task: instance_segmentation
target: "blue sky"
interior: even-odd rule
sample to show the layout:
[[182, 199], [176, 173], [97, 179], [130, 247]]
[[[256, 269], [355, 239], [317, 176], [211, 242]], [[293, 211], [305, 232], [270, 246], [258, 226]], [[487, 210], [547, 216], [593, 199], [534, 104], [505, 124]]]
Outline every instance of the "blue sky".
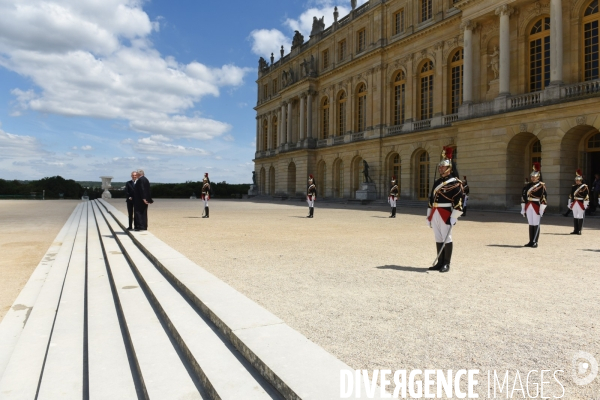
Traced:
[[206, 171], [215, 182], [250, 183], [255, 144], [255, 117], [257, 65], [260, 55], [267, 59], [272, 51], [278, 60], [281, 45], [289, 52], [294, 29], [300, 30], [308, 41], [313, 16], [324, 16], [327, 27], [332, 23], [333, 6], [338, 6], [341, 16], [348, 14], [350, 1], [322, 0], [197, 1], [191, 0], [0, 0], [0, 179], [35, 179], [56, 175], [77, 180], [98, 180], [100, 175], [113, 175], [117, 181], [126, 180], [131, 170], [143, 168], [152, 182], [180, 182], [200, 179]]

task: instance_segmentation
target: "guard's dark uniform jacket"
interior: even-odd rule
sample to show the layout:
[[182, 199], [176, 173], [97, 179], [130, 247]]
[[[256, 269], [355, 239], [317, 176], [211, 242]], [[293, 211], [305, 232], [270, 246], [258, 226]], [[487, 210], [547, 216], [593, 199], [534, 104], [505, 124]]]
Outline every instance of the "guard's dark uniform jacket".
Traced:
[[581, 209], [585, 211], [584, 201], [589, 201], [589, 189], [587, 185], [583, 183], [579, 184], [574, 184], [571, 189], [571, 192], [569, 198], [572, 202], [572, 206], [574, 203], [578, 203]]
[[389, 197], [394, 197], [396, 200], [399, 194], [399, 189], [397, 184], [394, 184], [390, 189], [389, 193]]
[[530, 206], [535, 210], [536, 214], [539, 214], [540, 205], [548, 205], [546, 200], [547, 196], [546, 187], [544, 182], [539, 181], [535, 183], [529, 181], [524, 187], [522, 193], [522, 201], [525, 205], [525, 212]]
[[464, 195], [462, 182], [454, 176], [450, 175], [449, 176], [440, 178], [436, 180], [429, 197], [429, 203], [428, 207], [432, 209], [428, 218], [431, 222], [435, 212], [438, 212], [446, 224], [450, 224], [450, 219], [453, 209], [462, 212], [463, 197]]
[[208, 183], [204, 183], [202, 189], [201, 196], [202, 200], [208, 200], [210, 197], [210, 184]]
[[307, 195], [309, 200], [313, 200], [316, 196], [317, 195], [316, 188], [315, 184], [313, 183], [314, 184], [310, 184], [307, 189]]

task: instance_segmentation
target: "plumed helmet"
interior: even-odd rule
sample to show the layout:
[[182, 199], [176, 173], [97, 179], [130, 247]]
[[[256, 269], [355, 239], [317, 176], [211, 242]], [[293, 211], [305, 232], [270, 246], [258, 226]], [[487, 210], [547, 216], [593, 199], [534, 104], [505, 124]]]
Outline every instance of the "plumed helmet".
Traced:
[[394, 183], [396, 183], [396, 177], [394, 176], [392, 176], [391, 182]]
[[203, 182], [207, 182], [208, 180], [208, 173], [204, 173], [204, 175]]
[[444, 146], [441, 156], [442, 160], [439, 162], [438, 167], [442, 167], [442, 166], [451, 168], [452, 169], [453, 166], [452, 162], [453, 152], [453, 148]]
[[581, 180], [582, 182], [583, 178], [583, 174], [581, 169], [577, 169], [576, 172], [575, 180]]
[[313, 182], [314, 180], [313, 176], [314, 175], [310, 174], [308, 180], [309, 182]]
[[467, 181], [467, 177], [465, 176], [463, 176], [463, 181], [466, 182]]
[[539, 162], [535, 162], [534, 164], [533, 162], [533, 169], [531, 173], [530, 174], [531, 177], [540, 177], [541, 168], [541, 164]]

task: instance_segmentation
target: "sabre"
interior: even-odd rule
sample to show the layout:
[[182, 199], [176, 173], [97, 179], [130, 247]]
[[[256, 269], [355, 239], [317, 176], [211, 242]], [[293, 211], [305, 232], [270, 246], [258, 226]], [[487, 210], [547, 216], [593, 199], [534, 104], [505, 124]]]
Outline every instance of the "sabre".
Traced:
[[444, 240], [443, 244], [439, 252], [436, 257], [436, 258], [432, 264], [434, 267], [444, 249], [447, 240], [450, 235], [454, 225], [451, 225], [451, 226]]

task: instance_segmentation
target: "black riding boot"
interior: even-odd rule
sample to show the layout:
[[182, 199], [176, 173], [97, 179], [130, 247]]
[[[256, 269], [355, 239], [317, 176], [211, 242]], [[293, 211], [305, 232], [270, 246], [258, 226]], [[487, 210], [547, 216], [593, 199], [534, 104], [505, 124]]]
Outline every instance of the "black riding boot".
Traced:
[[540, 233], [540, 225], [536, 225], [538, 226], [532, 226], [532, 235], [533, 239], [531, 248], [537, 248], [538, 246], [538, 241]]
[[394, 216], [394, 209], [395, 208], [391, 207], [391, 212], [389, 216], [389, 218], [393, 218]]
[[396, 212], [397, 208], [395, 206], [393, 209], [393, 218], [396, 218]]
[[440, 253], [443, 243], [437, 243], [436, 241], [436, 254], [439, 254], [440, 254], [438, 258], [437, 263], [433, 266], [428, 269], [430, 270], [440, 270], [442, 267], [444, 263], [444, 253]]
[[467, 206], [463, 207], [463, 212], [462, 217], [468, 216], [467, 215], [467, 207], [465, 207]]
[[584, 219], [579, 219], [577, 220], [578, 222], [578, 233], [576, 234], [580, 235], [583, 233], [581, 233], [582, 231]]
[[575, 219], [573, 219], [574, 224], [574, 228], [573, 232], [569, 233], [572, 234], [578, 234], [578, 219], [573, 218]]
[[451, 256], [452, 258], [453, 243], [451, 242], [446, 244], [444, 248], [444, 264], [440, 270], [439, 272], [442, 273], [448, 272], [450, 268]]
[[207, 205], [206, 210], [206, 218], [209, 218], [209, 208]]
[[311, 210], [310, 213], [312, 219], [314, 216], [314, 207], [311, 207]]
[[307, 218], [311, 218], [312, 212], [312, 207], [309, 206], [309, 214], [305, 217]]
[[208, 207], [205, 206], [204, 211], [204, 216], [203, 214], [202, 218], [207, 218], [208, 216]]
[[532, 247], [533, 243], [533, 239], [535, 231], [531, 229], [536, 227], [529, 225], [529, 242], [523, 246], [526, 247]]

